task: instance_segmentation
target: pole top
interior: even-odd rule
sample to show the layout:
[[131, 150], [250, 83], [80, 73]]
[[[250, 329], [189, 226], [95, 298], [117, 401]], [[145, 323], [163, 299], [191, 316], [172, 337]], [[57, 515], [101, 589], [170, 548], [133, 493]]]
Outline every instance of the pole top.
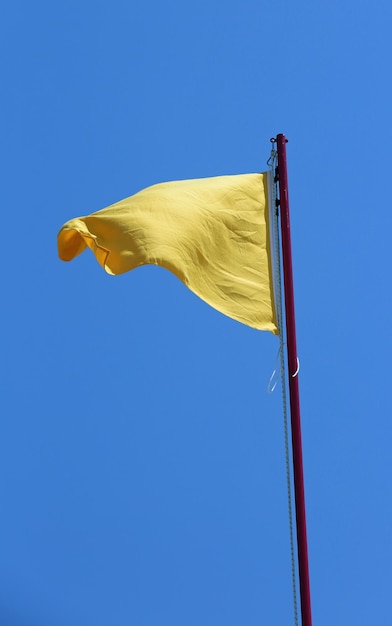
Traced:
[[288, 139], [286, 138], [284, 134], [281, 133], [276, 136], [277, 137], [272, 137], [270, 140], [270, 141], [272, 144], [276, 143], [280, 140], [281, 141], [285, 141], [283, 142], [288, 143]]

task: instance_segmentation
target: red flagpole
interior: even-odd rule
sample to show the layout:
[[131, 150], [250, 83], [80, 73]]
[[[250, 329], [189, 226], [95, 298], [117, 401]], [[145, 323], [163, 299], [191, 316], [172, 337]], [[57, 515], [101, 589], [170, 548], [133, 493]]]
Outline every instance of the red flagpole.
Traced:
[[298, 361], [296, 339], [293, 278], [289, 206], [286, 148], [287, 139], [284, 134], [278, 134], [276, 139], [277, 143], [279, 192], [280, 200], [280, 217], [282, 237], [282, 252], [284, 283], [286, 327], [287, 353], [289, 386], [294, 482], [296, 516], [297, 542], [302, 626], [312, 626], [307, 536], [302, 446], [298, 373]]

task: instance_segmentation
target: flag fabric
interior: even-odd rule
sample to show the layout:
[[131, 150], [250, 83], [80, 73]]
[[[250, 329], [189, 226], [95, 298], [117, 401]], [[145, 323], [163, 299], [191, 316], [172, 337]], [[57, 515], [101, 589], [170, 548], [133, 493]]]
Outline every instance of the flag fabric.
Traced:
[[185, 285], [207, 303], [227, 316], [255, 328], [277, 333], [273, 288], [268, 198], [268, 173], [216, 177], [163, 183], [146, 188], [132, 196], [90, 215], [70, 220], [61, 229], [58, 236], [59, 258], [68, 262], [89, 247], [102, 267], [110, 274], [118, 275], [145, 264], [159, 265], [175, 274]]

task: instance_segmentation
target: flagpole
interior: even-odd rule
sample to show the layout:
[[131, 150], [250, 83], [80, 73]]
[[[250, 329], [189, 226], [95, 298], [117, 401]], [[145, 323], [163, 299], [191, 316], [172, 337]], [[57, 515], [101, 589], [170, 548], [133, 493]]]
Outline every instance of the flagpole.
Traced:
[[286, 327], [287, 353], [289, 386], [291, 421], [292, 446], [297, 537], [298, 562], [300, 591], [302, 626], [312, 626], [307, 536], [303, 463], [298, 375], [299, 364], [297, 352], [295, 318], [293, 277], [289, 206], [286, 146], [287, 140], [284, 134], [278, 134], [276, 138], [277, 146], [280, 213], [280, 218], [282, 238], [282, 252], [284, 283]]

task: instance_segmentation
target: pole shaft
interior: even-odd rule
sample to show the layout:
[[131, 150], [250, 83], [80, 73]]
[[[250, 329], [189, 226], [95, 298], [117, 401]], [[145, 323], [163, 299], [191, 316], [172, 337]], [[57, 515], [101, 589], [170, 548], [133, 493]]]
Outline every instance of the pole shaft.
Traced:
[[288, 187], [286, 148], [287, 141], [285, 135], [279, 134], [276, 139], [277, 143], [280, 205], [280, 217], [282, 237], [282, 251], [284, 282], [287, 352], [290, 404], [294, 484], [296, 515], [297, 540], [302, 626], [312, 626], [308, 553], [306, 522], [305, 496], [300, 411], [298, 371], [298, 363], [296, 338], [293, 277]]

